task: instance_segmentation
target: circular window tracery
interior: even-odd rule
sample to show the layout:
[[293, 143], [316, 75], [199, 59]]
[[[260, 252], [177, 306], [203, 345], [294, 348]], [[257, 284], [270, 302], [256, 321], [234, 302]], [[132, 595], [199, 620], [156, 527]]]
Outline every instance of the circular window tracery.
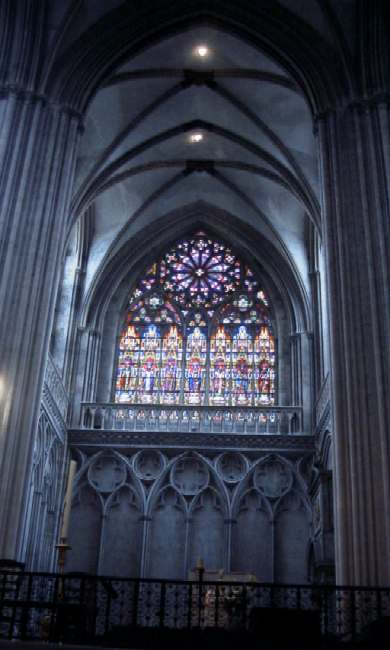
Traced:
[[203, 462], [198, 459], [190, 457], [186, 457], [177, 461], [171, 471], [171, 480], [173, 485], [178, 489], [180, 493], [186, 496], [195, 496], [205, 489], [209, 483], [209, 471]]

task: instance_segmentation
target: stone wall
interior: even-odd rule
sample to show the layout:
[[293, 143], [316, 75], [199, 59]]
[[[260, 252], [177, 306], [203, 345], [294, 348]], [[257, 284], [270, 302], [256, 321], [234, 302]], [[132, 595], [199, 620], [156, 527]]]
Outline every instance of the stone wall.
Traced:
[[70, 543], [72, 547], [66, 569], [124, 577], [142, 576], [175, 579], [186, 579], [199, 558], [203, 559], [207, 570], [252, 573], [261, 581], [272, 581], [288, 583], [306, 583], [308, 579], [308, 561], [311, 538], [312, 513], [308, 493], [309, 474], [305, 468], [309, 458], [290, 458], [280, 455], [255, 452], [243, 453], [229, 451], [221, 453], [173, 452], [168, 450], [146, 449], [130, 454], [105, 449], [89, 455], [80, 452], [81, 464], [72, 508]]
[[68, 397], [57, 369], [50, 356], [47, 362], [38, 426], [35, 434], [32, 463], [32, 471], [28, 495], [28, 501], [26, 517], [25, 560], [27, 568], [33, 570], [49, 571], [56, 570], [56, 544], [59, 540], [59, 530], [68, 451], [67, 438], [67, 429], [65, 423], [68, 404]]
[[33, 459], [33, 467], [29, 495], [28, 520], [29, 520], [28, 535], [26, 542], [26, 564], [28, 569], [46, 571], [55, 570], [56, 551], [55, 546], [58, 541], [59, 530], [58, 532], [62, 500], [64, 473], [66, 458], [66, 443], [59, 433], [44, 405], [42, 405], [34, 446]]

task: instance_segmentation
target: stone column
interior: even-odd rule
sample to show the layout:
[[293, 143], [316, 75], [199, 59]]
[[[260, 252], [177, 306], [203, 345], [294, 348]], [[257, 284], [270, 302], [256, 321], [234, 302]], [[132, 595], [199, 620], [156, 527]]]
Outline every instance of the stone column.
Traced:
[[310, 432], [312, 425], [311, 416], [312, 384], [311, 347], [312, 337], [310, 332], [302, 331], [290, 335], [291, 362], [292, 374], [292, 405], [304, 405], [300, 430], [305, 433]]
[[27, 493], [30, 477], [33, 442], [38, 414], [59, 276], [60, 262], [66, 230], [70, 193], [72, 188], [79, 129], [79, 117], [63, 107], [51, 104], [42, 97], [8, 88], [0, 97], [0, 385], [0, 557], [20, 559], [25, 524]]
[[390, 217], [389, 210], [390, 168], [390, 127], [388, 98], [378, 97], [332, 111], [318, 120], [318, 135], [323, 193], [322, 200], [326, 254], [330, 322], [332, 393], [334, 427], [335, 477], [336, 580], [339, 584], [390, 585], [390, 281]]
[[321, 387], [324, 378], [323, 349], [323, 328], [322, 326], [323, 320], [321, 298], [321, 281], [319, 269], [315, 269], [309, 273], [312, 294], [313, 314], [313, 394], [317, 397], [319, 391]]
[[101, 343], [101, 334], [97, 329], [89, 328], [79, 327], [76, 332], [74, 344], [72, 352], [74, 357], [72, 362], [74, 375], [70, 387], [69, 392], [71, 396], [70, 406], [68, 414], [68, 420], [73, 422], [78, 425], [81, 421], [82, 410], [80, 402], [74, 397], [81, 394], [81, 402], [94, 402], [96, 399], [98, 368], [99, 354]]
[[93, 329], [88, 330], [88, 337], [87, 352], [85, 362], [85, 367], [83, 388], [82, 395], [82, 401], [95, 401], [96, 397], [98, 363], [101, 340], [101, 334], [99, 330]]

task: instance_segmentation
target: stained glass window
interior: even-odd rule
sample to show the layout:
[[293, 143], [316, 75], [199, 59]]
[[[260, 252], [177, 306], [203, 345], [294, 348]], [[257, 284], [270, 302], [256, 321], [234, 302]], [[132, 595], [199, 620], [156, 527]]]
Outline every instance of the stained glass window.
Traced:
[[115, 402], [122, 403], [210, 405], [219, 406], [250, 406], [271, 405], [275, 403], [275, 343], [268, 300], [252, 270], [226, 245], [215, 240], [201, 230], [191, 237], [177, 243], [146, 271], [131, 294], [124, 326], [120, 335], [116, 375]]
[[186, 348], [185, 367], [184, 402], [187, 404], [200, 405], [204, 404], [205, 390], [206, 368], [207, 340], [206, 335], [199, 326], [195, 326], [188, 331]]
[[164, 335], [162, 343], [161, 378], [161, 397], [160, 402], [166, 404], [174, 404], [179, 402], [180, 396], [182, 365], [182, 337], [176, 325], [170, 327], [169, 331]]
[[217, 327], [216, 331], [212, 334], [210, 344], [210, 370], [209, 399], [210, 405], [228, 405], [231, 393], [231, 368], [232, 340], [226, 328], [222, 325]]

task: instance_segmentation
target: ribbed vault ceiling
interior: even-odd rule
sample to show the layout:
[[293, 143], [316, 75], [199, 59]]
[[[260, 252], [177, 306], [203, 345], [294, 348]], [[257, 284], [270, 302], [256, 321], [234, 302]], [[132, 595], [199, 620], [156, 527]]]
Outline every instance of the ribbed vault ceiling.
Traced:
[[[248, 43], [221, 30], [202, 25], [155, 43], [117, 69], [95, 95], [89, 106], [77, 169], [77, 182], [72, 207], [74, 217], [81, 217], [92, 205], [94, 213], [94, 236], [91, 249], [94, 270], [110, 257], [111, 250], [162, 216], [198, 202], [229, 212], [256, 229], [286, 256], [301, 275], [302, 281], [307, 283], [307, 257], [305, 243], [308, 223], [319, 225], [318, 188], [312, 118], [301, 91], [283, 69]], [[196, 49], [200, 44], [208, 47], [208, 54], [201, 58]], [[198, 134], [203, 138], [198, 142], [192, 142], [190, 137]]]

